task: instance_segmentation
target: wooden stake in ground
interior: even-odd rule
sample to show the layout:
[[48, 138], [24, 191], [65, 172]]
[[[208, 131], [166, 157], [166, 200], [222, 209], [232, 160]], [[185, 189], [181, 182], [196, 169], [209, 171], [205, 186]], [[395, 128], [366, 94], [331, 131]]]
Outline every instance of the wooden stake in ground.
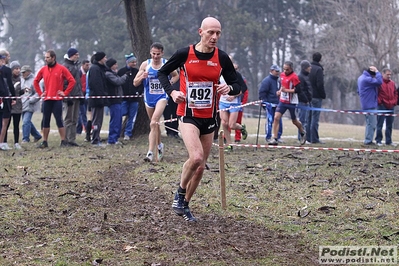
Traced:
[[[158, 159], [159, 150], [158, 149], [158, 140], [160, 136], [158, 136], [159, 132], [158, 130], [155, 130], [154, 135], [155, 135], [154, 140], [155, 138], [155, 147], [154, 156], [153, 160], [156, 162], [160, 161]], [[160, 125], [158, 121], [157, 123], [157, 127], [160, 127]]]
[[224, 133], [222, 130], [219, 135], [218, 141], [219, 149], [219, 165], [220, 181], [221, 201], [221, 205], [223, 210], [227, 209], [226, 208], [226, 195], [225, 180], [224, 161]]

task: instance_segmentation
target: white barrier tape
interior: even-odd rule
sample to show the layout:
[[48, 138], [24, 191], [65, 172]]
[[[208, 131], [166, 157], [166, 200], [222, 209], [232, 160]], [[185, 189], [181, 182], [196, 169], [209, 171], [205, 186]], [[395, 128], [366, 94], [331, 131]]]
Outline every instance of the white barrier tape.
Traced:
[[[296, 146], [286, 146], [272, 145], [268, 145], [242, 144], [230, 144], [228, 145], [239, 147], [263, 148], [285, 149], [304, 150], [313, 150], [334, 151], [344, 151], [365, 152], [374, 152], [385, 153], [383, 152], [390, 153], [399, 153], [399, 150], [377, 149], [355, 148], [334, 148], [322, 147]], [[213, 142], [213, 146], [215, 146], [219, 147], [219, 145]]]
[[[399, 116], [399, 114], [395, 114], [389, 113], [391, 111], [387, 110], [380, 110], [376, 109], [372, 111], [358, 110], [337, 110], [333, 109], [317, 108], [306, 106], [295, 106], [295, 108], [300, 109], [312, 111], [329, 112], [341, 113], [354, 114], [362, 114], [366, 115], [367, 114], [371, 115], [384, 116]], [[276, 104], [266, 103], [262, 103], [261, 106], [265, 106], [270, 105], [274, 107], [278, 106]], [[284, 105], [289, 106], [288, 104], [284, 104]]]
[[228, 107], [230, 108], [220, 109], [216, 111], [218, 112], [223, 111], [227, 111], [233, 109], [241, 108], [249, 105], [258, 105], [256, 104], [263, 102], [260, 100], [256, 101], [255, 101], [248, 103], [236, 106]]
[[164, 126], [165, 128], [175, 132], [180, 133], [179, 130], [169, 127], [165, 125]]
[[176, 118], [172, 118], [174, 119], [164, 120], [161, 121], [156, 123], [160, 124], [168, 122], [173, 122], [179, 120]]

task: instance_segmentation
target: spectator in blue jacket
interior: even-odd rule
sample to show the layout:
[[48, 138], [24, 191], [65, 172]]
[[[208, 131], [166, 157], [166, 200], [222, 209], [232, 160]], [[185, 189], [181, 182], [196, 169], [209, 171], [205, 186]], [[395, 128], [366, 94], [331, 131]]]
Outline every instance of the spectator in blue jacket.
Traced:
[[[358, 93], [360, 97], [361, 106], [363, 110], [376, 110], [378, 107], [378, 91], [379, 87], [382, 83], [382, 75], [375, 66], [370, 66], [366, 71], [365, 69], [358, 79]], [[368, 146], [376, 144], [372, 142], [376, 128], [377, 118], [375, 114], [365, 114], [366, 124], [364, 145]]]
[[[280, 89], [279, 77], [281, 69], [278, 65], [273, 64], [270, 68], [270, 74], [265, 78], [262, 81], [259, 88], [259, 99], [262, 100], [262, 107], [266, 110], [266, 114], [267, 120], [265, 126], [266, 142], [270, 141], [272, 134], [272, 127], [274, 119], [275, 112], [277, 105], [279, 102], [279, 96], [275, 93]], [[278, 139], [281, 143], [281, 137], [283, 130], [282, 119], [280, 119], [280, 122], [278, 135]]]
[[108, 89], [108, 96], [115, 96], [115, 98], [109, 99], [109, 104], [110, 118], [109, 127], [108, 144], [111, 145], [117, 144], [120, 145], [123, 144], [117, 140], [121, 136], [122, 122], [122, 100], [123, 92], [122, 85], [125, 84], [127, 77], [127, 73], [120, 77], [117, 74], [118, 65], [117, 62], [114, 58], [111, 58], [106, 61], [107, 68], [105, 73], [107, 81], [106, 85]]

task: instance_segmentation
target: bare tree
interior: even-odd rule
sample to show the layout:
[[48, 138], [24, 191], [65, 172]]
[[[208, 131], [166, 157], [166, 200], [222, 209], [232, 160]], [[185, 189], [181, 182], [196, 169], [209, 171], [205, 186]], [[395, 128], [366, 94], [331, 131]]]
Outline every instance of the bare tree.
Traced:
[[[388, 0], [376, 2], [361, 0], [354, 0], [350, 1], [342, 0], [326, 0], [324, 1], [314, 1], [314, 5], [317, 12], [317, 20], [322, 26], [316, 29], [321, 33], [320, 44], [327, 53], [328, 50], [330, 56], [345, 63], [349, 60], [350, 64], [345, 66], [352, 68], [355, 67], [356, 74], [371, 64], [375, 65], [379, 68], [387, 66], [398, 69], [398, 60], [397, 51], [399, 32], [398, 2], [395, 0]], [[341, 75], [343, 70], [337, 70]]]
[[[356, 80], [363, 70], [370, 65], [374, 65], [379, 69], [389, 66], [395, 73], [399, 73], [398, 46], [399, 29], [398, 4], [397, 0], [388, 0], [375, 2], [363, 0], [331, 0], [317, 1], [312, 2], [316, 15], [312, 23], [313, 48], [323, 54], [323, 63], [325, 68], [327, 95], [331, 100], [331, 108], [338, 109], [355, 109], [360, 106], [358, 96], [356, 91], [357, 87]], [[346, 123], [350, 122], [363, 123], [363, 119], [359, 116], [354, 117], [346, 116], [342, 119], [351, 119], [351, 121], [333, 121]]]

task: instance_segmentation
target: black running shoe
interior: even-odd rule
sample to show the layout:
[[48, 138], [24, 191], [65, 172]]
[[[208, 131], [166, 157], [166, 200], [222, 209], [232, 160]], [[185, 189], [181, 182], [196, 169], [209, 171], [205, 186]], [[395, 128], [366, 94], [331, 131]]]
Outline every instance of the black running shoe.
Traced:
[[242, 125], [241, 132], [243, 140], [246, 140], [248, 136], [248, 133], [246, 129], [246, 125], [242, 124], [241, 127]]
[[45, 149], [43, 148], [48, 148], [48, 144], [47, 141], [42, 141], [38, 146], [38, 148]]
[[193, 222], [197, 222], [197, 220], [193, 215], [191, 212], [189, 207], [188, 204], [185, 204], [183, 209], [184, 211], [183, 217], [186, 221]]
[[69, 145], [69, 143], [65, 140], [61, 140], [60, 147], [68, 147]]
[[306, 131], [304, 130], [300, 135], [300, 144], [303, 145], [306, 143]]
[[174, 200], [172, 206], [173, 211], [178, 215], [181, 216], [184, 214], [184, 208], [183, 204], [184, 202], [185, 194], [179, 194], [177, 190], [174, 197]]
[[233, 150], [233, 146], [229, 145], [223, 150], [227, 152], [232, 152]]
[[68, 146], [75, 147], [80, 147], [78, 146], [80, 145], [75, 142], [68, 142]]

